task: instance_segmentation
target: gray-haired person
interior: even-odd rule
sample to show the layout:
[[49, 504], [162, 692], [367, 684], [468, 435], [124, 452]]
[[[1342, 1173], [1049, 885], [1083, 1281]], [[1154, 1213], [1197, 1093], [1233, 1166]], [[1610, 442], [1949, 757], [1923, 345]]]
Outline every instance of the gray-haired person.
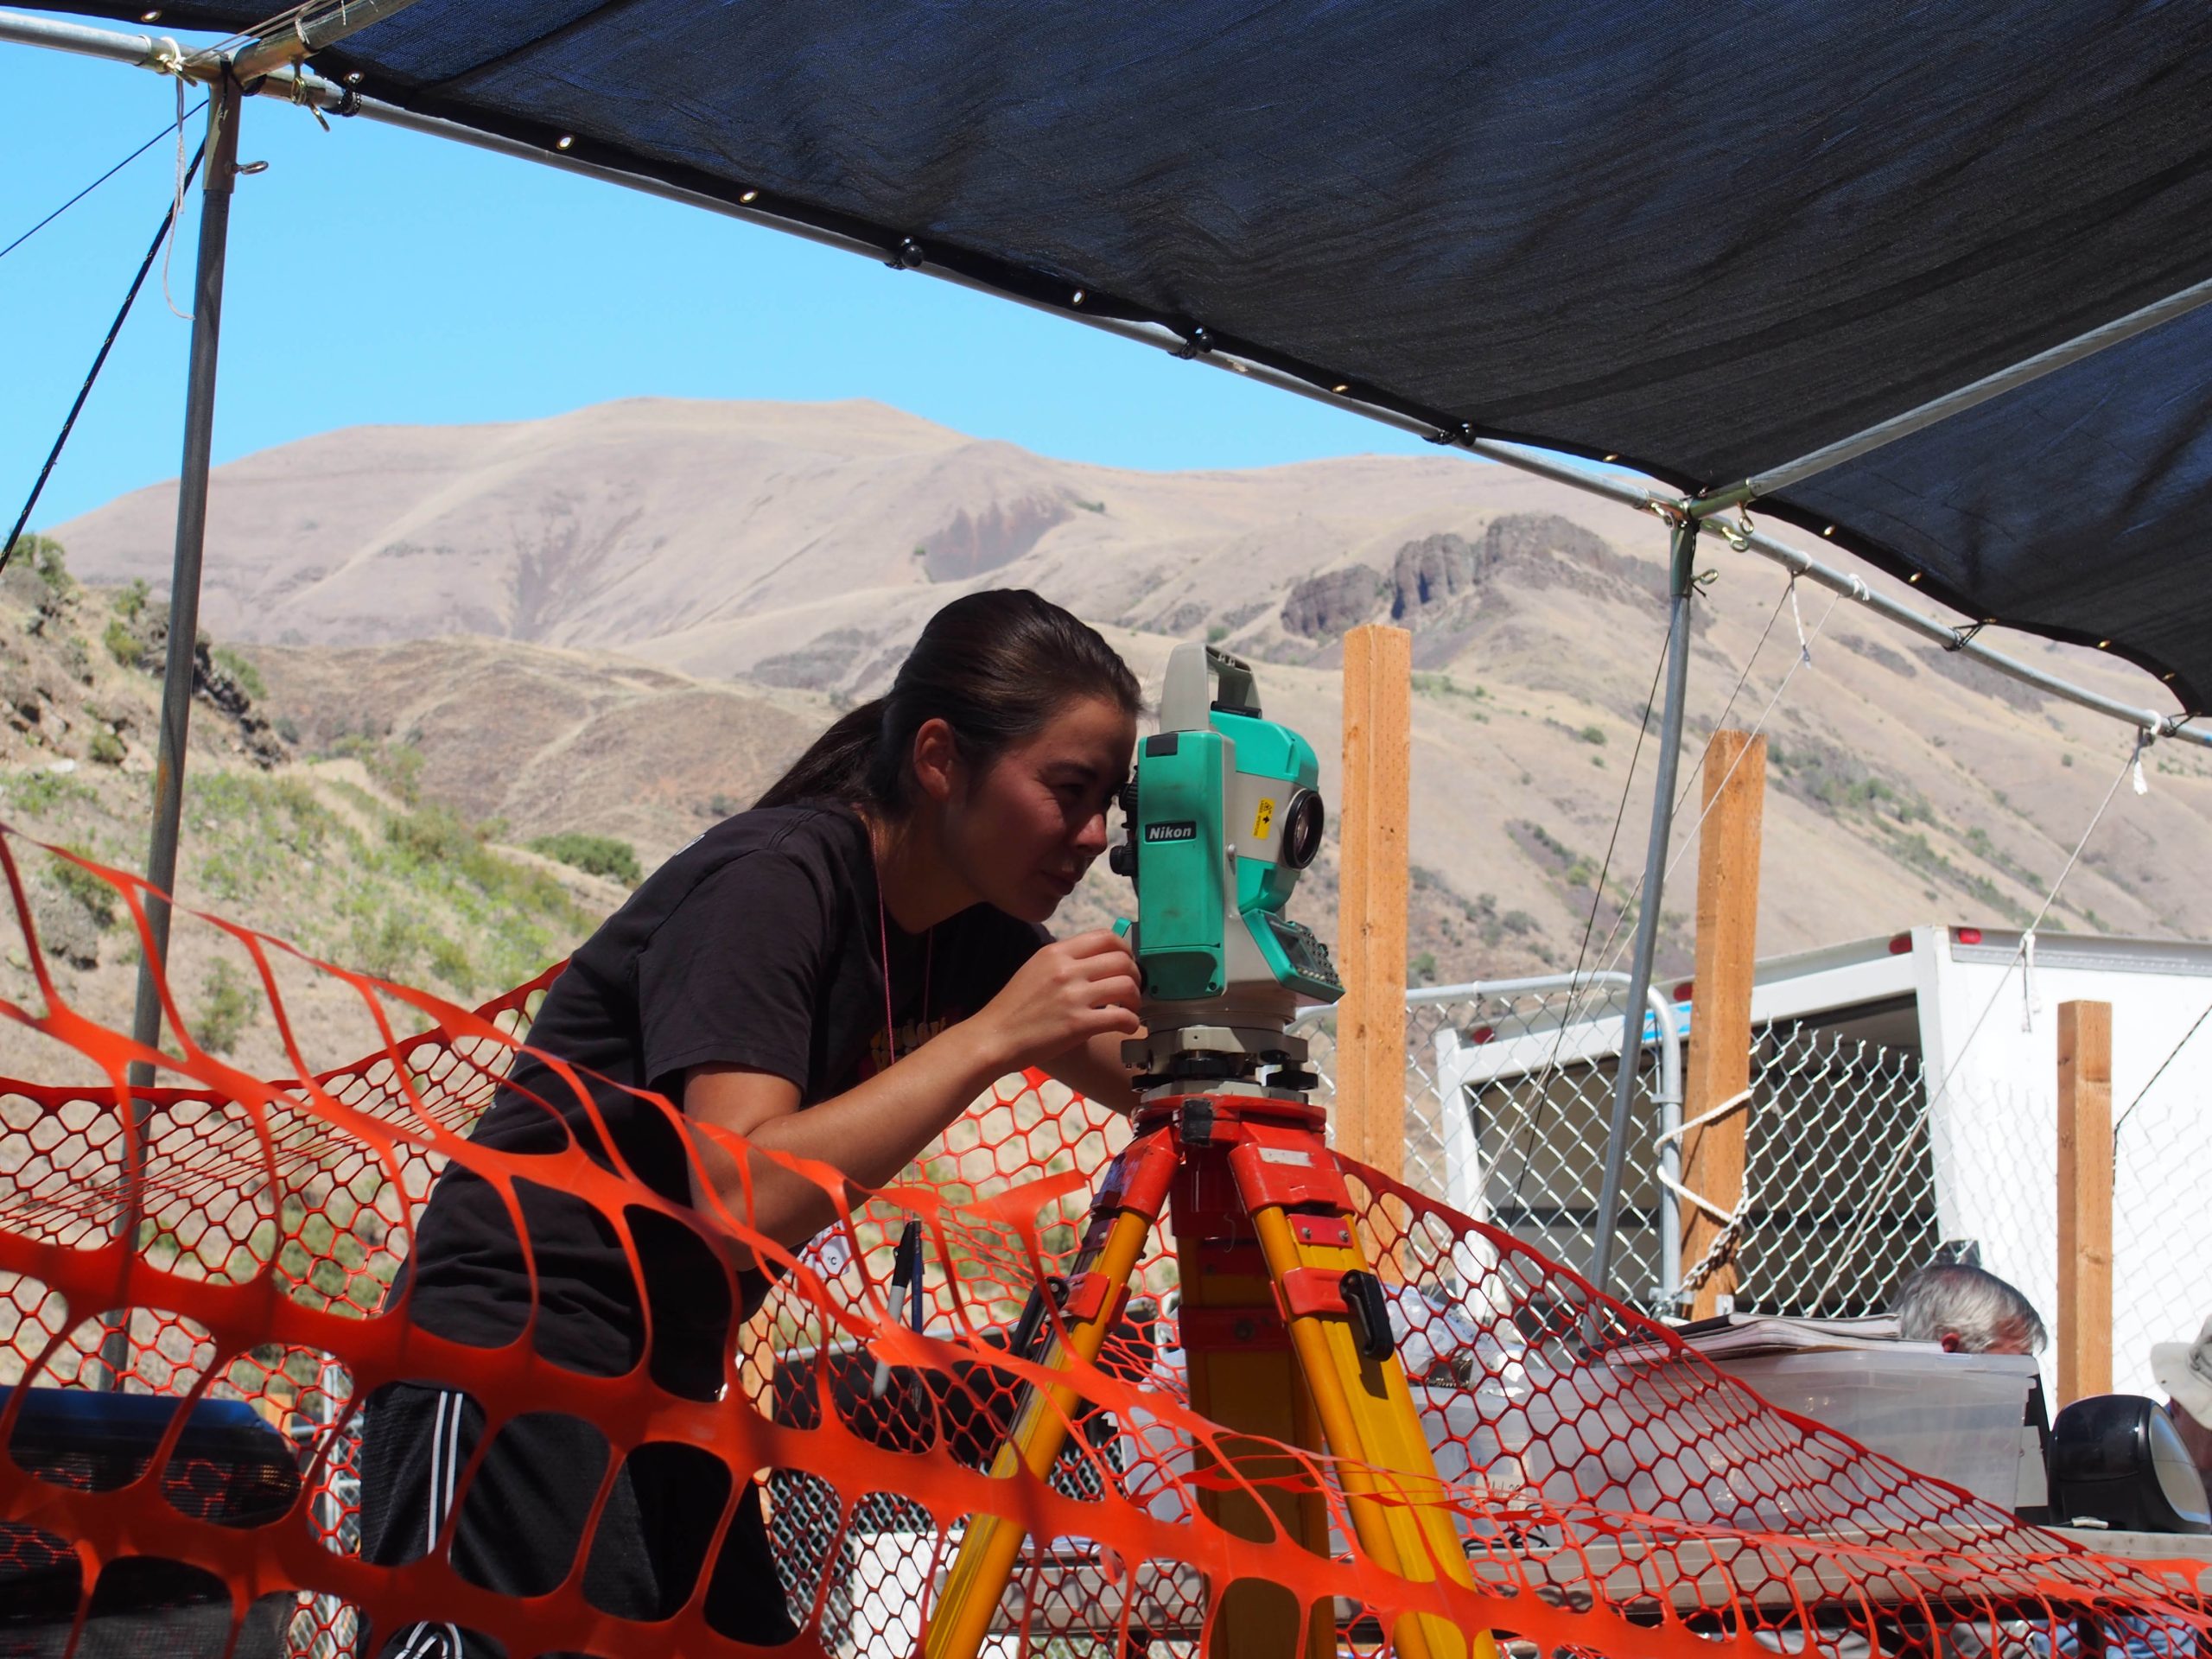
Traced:
[[1902, 1339], [1937, 1343], [1948, 1352], [2034, 1354], [2048, 1341], [2045, 1325], [2030, 1300], [2013, 1286], [1981, 1268], [1960, 1263], [1936, 1263], [1907, 1274], [1891, 1293], [1891, 1306]]

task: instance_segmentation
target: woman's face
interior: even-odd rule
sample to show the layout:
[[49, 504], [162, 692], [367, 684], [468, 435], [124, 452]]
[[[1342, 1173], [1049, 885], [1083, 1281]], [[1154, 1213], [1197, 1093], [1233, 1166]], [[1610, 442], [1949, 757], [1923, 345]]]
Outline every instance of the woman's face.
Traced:
[[1049, 918], [1107, 845], [1106, 812], [1128, 777], [1136, 736], [1135, 720], [1111, 700], [1086, 697], [1065, 705], [1037, 734], [1006, 750], [980, 774], [960, 766], [942, 817], [944, 852], [966, 886], [995, 907], [1020, 918], [1041, 923]]

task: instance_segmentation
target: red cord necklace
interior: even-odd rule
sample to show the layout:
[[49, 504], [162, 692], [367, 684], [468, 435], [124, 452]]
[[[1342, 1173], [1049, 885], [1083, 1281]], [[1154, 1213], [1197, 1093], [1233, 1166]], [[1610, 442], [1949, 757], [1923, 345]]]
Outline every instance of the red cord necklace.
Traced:
[[[878, 863], [874, 869], [877, 884], [880, 950], [883, 976], [886, 1014], [886, 1039], [889, 1065], [897, 1064], [898, 1054], [887, 930], [887, 917], [883, 897], [881, 870]], [[925, 931], [925, 982], [919, 1023], [925, 1031], [924, 1041], [927, 1040], [926, 1029], [931, 997], [934, 925]]]

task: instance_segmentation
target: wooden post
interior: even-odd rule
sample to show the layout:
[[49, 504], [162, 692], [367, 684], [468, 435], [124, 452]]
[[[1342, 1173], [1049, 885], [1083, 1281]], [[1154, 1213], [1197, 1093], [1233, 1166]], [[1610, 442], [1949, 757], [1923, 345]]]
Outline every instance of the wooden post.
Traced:
[[1405, 1006], [1408, 873], [1406, 833], [1409, 811], [1410, 633], [1386, 625], [1368, 625], [1351, 629], [1344, 637], [1343, 779], [1338, 811], [1340, 826], [1340, 908], [1337, 958], [1346, 990], [1338, 1010], [1335, 1111], [1338, 1147], [1344, 1153], [1395, 1178], [1403, 1178], [1405, 1136]]
[[[1724, 728], [1712, 734], [1702, 766], [1703, 805], [1696, 916], [1693, 1020], [1684, 1074], [1683, 1121], [1688, 1124], [1744, 1091], [1750, 1081], [1751, 1005], [1755, 967], [1766, 748], [1765, 738]], [[1704, 1195], [1724, 1212], [1732, 1212], [1743, 1194], [1749, 1103], [1745, 1103], [1709, 1123], [1688, 1130], [1684, 1138], [1681, 1179], [1690, 1191]], [[1687, 1201], [1681, 1208], [1681, 1259], [1686, 1276], [1706, 1257], [1724, 1224], [1707, 1211]], [[1720, 1258], [1694, 1289], [1693, 1317], [1706, 1318], [1719, 1311], [1723, 1295], [1732, 1299], [1737, 1282], [1732, 1236]]]
[[2113, 1135], [2111, 1088], [2111, 1004], [2099, 1001], [2068, 1001], [2059, 1007], [2057, 1046], [2057, 1242], [2056, 1377], [2059, 1405], [2112, 1391]]

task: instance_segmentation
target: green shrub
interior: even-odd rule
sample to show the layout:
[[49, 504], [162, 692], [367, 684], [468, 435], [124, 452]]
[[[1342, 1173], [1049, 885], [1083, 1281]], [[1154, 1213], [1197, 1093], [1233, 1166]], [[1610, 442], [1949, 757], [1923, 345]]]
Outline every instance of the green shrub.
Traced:
[[349, 933], [347, 953], [353, 967], [379, 978], [398, 982], [406, 978], [417, 953], [418, 931], [408, 918], [396, 910], [385, 912], [379, 922], [365, 916], [356, 916]]
[[143, 647], [121, 616], [110, 618], [103, 636], [103, 643], [115, 661], [128, 670], [140, 668], [143, 658]]
[[120, 766], [126, 757], [126, 748], [121, 739], [111, 731], [100, 730], [94, 732], [88, 747], [89, 757], [96, 762], [111, 766]]
[[28, 816], [45, 813], [65, 803], [92, 802], [98, 798], [88, 785], [68, 774], [43, 772], [0, 772], [0, 798], [17, 812]]
[[1605, 732], [1595, 723], [1585, 726], [1577, 734], [1580, 741], [1596, 746], [1604, 746], [1608, 741]]
[[226, 647], [218, 647], [211, 653], [213, 663], [231, 677], [251, 699], [259, 700], [267, 696], [265, 684], [253, 664], [234, 650]]
[[432, 972], [441, 980], [465, 995], [474, 992], [478, 983], [476, 973], [464, 949], [457, 941], [441, 936], [432, 941], [429, 950], [429, 961]]
[[116, 889], [102, 876], [67, 860], [56, 858], [48, 868], [54, 884], [79, 903], [104, 931], [116, 922], [120, 899]]
[[359, 759], [372, 779], [410, 807], [419, 804], [423, 758], [420, 751], [409, 743], [393, 744], [364, 734], [340, 734], [333, 742], [327, 753], [334, 757]]
[[607, 877], [634, 887], [642, 879], [642, 869], [632, 844], [616, 838], [570, 832], [536, 838], [528, 843], [530, 849], [590, 874]]
[[262, 997], [227, 961], [219, 960], [213, 964], [204, 982], [202, 1003], [193, 1033], [200, 1047], [213, 1054], [228, 1055], [234, 1050], [246, 1028], [258, 1015]]
[[1225, 626], [1216, 624], [1209, 626], [1206, 632], [1206, 643], [1211, 644], [1217, 644], [1228, 637], [1229, 630]]
[[386, 839], [416, 860], [432, 862], [461, 862], [480, 845], [475, 830], [452, 808], [435, 804], [411, 813], [390, 818], [386, 826]]
[[29, 533], [10, 543], [9, 563], [22, 563], [56, 594], [67, 592], [73, 584], [67, 574], [62, 545], [50, 537]]
[[148, 584], [142, 579], [136, 579], [118, 593], [113, 601], [113, 607], [117, 613], [126, 620], [135, 620], [144, 609], [150, 597]]

